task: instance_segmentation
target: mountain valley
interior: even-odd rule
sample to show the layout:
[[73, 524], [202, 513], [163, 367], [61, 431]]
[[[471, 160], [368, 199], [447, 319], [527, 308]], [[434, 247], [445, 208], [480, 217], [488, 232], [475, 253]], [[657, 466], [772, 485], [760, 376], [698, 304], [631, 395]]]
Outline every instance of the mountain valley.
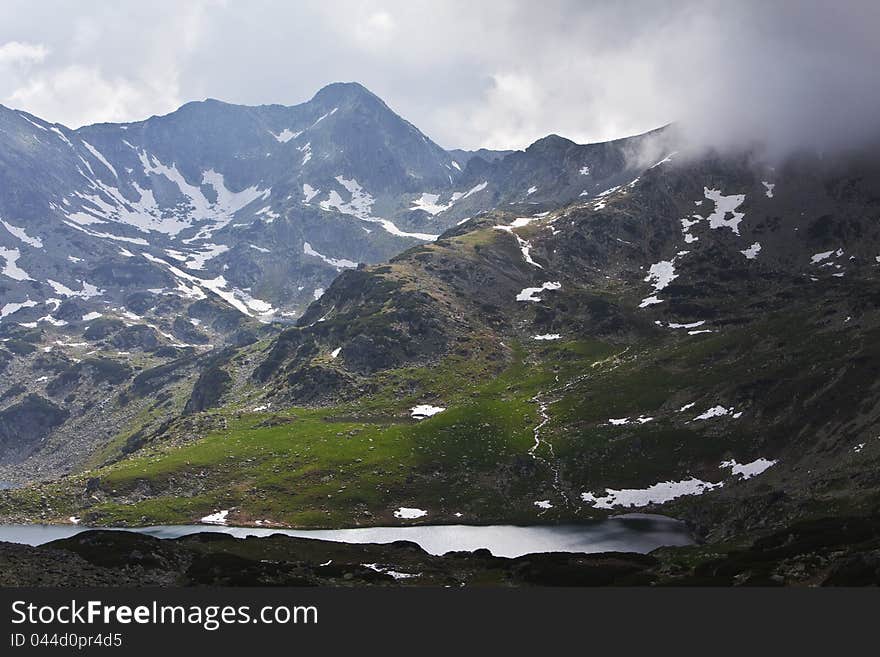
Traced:
[[[518, 152], [445, 151], [358, 84], [334, 84], [300, 106], [241, 107], [208, 100], [138, 123], [66, 129], [18, 111], [0, 109], [0, 309], [0, 479], [16, 486], [0, 492], [0, 514], [9, 522], [69, 522], [100, 526], [206, 523], [267, 527], [348, 527], [418, 523], [461, 524], [582, 522], [633, 510], [683, 518], [707, 546], [698, 558], [705, 561], [831, 517], [869, 519], [880, 513], [878, 369], [880, 365], [880, 162], [870, 149], [834, 158], [803, 153], [770, 165], [752, 152], [692, 152], [677, 125], [603, 144], [579, 145], [553, 134]], [[646, 579], [666, 583], [663, 568]]]

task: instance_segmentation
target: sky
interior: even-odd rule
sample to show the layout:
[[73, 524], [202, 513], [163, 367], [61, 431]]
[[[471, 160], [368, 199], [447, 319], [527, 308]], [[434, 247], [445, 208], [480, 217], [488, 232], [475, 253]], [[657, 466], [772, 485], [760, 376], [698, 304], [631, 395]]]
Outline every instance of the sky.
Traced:
[[445, 148], [521, 148], [552, 132], [584, 144], [640, 133], [675, 120], [698, 139], [715, 146], [755, 139], [778, 151], [807, 144], [822, 149], [857, 143], [880, 128], [880, 89], [875, 71], [880, 58], [880, 2], [853, 0], [622, 1], [556, 0], [299, 0], [295, 2], [260, 0], [92, 0], [88, 1], [4, 0], [0, 5], [0, 103], [73, 127], [101, 121], [130, 121], [170, 112], [186, 102], [210, 97], [241, 104], [298, 104], [333, 81], [359, 81]]

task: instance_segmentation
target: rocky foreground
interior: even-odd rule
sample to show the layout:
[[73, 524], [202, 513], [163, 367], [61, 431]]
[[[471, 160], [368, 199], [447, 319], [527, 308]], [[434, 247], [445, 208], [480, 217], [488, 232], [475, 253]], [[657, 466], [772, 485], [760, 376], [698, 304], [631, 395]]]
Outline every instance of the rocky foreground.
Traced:
[[95, 530], [37, 547], [0, 542], [0, 586], [68, 587], [73, 586], [492, 586], [650, 586], [654, 585], [717, 586], [753, 585], [880, 586], [880, 517], [825, 519], [803, 522], [758, 540], [748, 547], [698, 546], [683, 548], [662, 548], [647, 555], [631, 553], [574, 554], [562, 553], [533, 554], [515, 558], [494, 557], [486, 550], [430, 555], [414, 543], [403, 541], [387, 544], [347, 544], [279, 535], [241, 539], [211, 532], [164, 540], [132, 532]]

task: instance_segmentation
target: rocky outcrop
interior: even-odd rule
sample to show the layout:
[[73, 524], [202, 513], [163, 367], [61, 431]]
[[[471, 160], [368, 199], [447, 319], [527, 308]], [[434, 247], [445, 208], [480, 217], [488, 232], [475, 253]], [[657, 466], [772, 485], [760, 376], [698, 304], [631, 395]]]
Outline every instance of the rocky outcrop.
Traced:
[[36, 449], [45, 438], [68, 417], [69, 412], [48, 400], [31, 393], [21, 401], [0, 411], [0, 464], [10, 464], [23, 460]]
[[200, 412], [216, 406], [220, 401], [222, 397], [231, 387], [232, 380], [228, 373], [218, 364], [214, 364], [203, 370], [196, 382], [192, 393], [184, 409], [184, 414], [191, 414]]

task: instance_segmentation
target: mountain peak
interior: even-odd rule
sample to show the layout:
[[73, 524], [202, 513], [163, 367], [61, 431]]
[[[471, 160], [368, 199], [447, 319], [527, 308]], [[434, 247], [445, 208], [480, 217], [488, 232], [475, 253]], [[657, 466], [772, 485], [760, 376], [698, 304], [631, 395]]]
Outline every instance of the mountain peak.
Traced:
[[550, 134], [534, 142], [534, 143], [527, 147], [526, 151], [536, 150], [540, 151], [561, 148], [565, 148], [576, 145], [573, 141], [555, 134]]
[[386, 105], [380, 98], [358, 82], [336, 82], [327, 85], [319, 90], [312, 99], [313, 101], [333, 103], [338, 103], [358, 101], [368, 101], [377, 102], [383, 105]]

